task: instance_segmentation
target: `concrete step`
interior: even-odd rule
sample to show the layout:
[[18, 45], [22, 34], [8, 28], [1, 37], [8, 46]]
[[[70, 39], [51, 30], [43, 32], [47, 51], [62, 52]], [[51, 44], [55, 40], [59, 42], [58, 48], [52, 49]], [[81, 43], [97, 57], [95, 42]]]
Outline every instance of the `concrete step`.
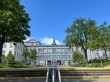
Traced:
[[105, 70], [100, 69], [102, 70], [86, 70], [88, 69], [84, 70], [76, 70], [78, 69], [74, 70], [75, 69], [71, 70], [73, 69], [69, 70], [70, 69], [66, 70], [62, 69], [64, 70], [59, 71], [61, 72], [61, 77], [66, 78], [79, 78], [84, 77], [89, 78], [87, 77], [97, 78], [106, 76], [107, 78], [109, 76], [110, 78], [110, 70], [106, 69], [108, 70], [103, 69]]
[[[65, 69], [62, 69], [60, 70], [61, 74], [62, 79], [63, 78], [67, 78], [65, 77], [71, 78], [76, 77], [74, 78], [87, 77], [85, 78], [91, 77], [98, 78], [99, 76], [102, 77], [110, 77], [110, 69], [98, 69], [100, 70], [96, 69], [92, 70], [93, 69], [86, 69], [88, 68], [81, 70], [83, 69], [72, 69], [74, 68], [68, 69], [69, 68]], [[36, 69], [30, 70], [32, 69], [25, 70], [27, 69], [23, 70], [25, 69], [18, 69], [14, 70], [12, 69], [8, 70], [9, 69], [5, 70], [0, 70], [0, 77], [36, 77], [34, 78], [41, 77], [46, 78], [47, 70], [48, 69]], [[51, 76], [50, 73], [49, 76]], [[58, 76], [58, 74], [55, 75]]]
[[25, 70], [24, 72], [24, 70], [10, 71], [6, 70], [8, 71], [0, 71], [0, 77], [10, 77], [8, 76], [13, 77], [24, 77], [31, 76], [29, 77], [34, 76], [46, 76], [47, 70]]

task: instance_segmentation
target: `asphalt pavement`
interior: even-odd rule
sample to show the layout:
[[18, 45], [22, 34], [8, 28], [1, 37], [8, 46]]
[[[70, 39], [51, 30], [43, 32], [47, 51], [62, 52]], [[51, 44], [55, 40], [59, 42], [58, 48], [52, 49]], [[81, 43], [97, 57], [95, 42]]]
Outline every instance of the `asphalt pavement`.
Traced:
[[[105, 78], [103, 79], [62, 79], [62, 82], [110, 82], [110, 78]], [[17, 80], [0, 80], [0, 82], [46, 82], [45, 79], [19, 79]], [[49, 82], [51, 82], [50, 80]], [[56, 82], [58, 82], [57, 80]]]

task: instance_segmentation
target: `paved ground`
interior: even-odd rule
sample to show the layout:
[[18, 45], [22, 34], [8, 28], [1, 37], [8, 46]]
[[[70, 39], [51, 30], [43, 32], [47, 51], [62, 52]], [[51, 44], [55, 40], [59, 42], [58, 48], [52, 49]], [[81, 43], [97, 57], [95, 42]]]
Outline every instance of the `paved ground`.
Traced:
[[[62, 79], [62, 82], [110, 82], [110, 78], [108, 79], [109, 78], [105, 79]], [[0, 82], [46, 82], [45, 79], [20, 79], [18, 80], [0, 80]], [[57, 82], [58, 82], [58, 81], [57, 80]]]

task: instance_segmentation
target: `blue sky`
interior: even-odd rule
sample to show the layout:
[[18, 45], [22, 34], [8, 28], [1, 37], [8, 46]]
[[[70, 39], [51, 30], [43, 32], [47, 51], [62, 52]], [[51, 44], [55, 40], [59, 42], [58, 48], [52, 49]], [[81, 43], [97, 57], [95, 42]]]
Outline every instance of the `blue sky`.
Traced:
[[30, 16], [31, 20], [29, 24], [30, 24], [31, 27], [30, 32], [31, 30], [31, 35], [30, 37], [35, 39], [36, 40], [40, 41], [44, 44], [49, 44], [51, 43], [53, 38], [55, 38], [58, 44], [63, 43], [63, 39], [64, 40], [66, 35], [65, 32], [64, 32], [67, 27], [71, 26], [74, 19], [78, 17], [82, 17], [94, 19], [96, 20], [98, 24], [104, 23], [103, 22], [103, 21], [107, 21], [108, 24], [110, 24], [110, 0], [21, 0], [21, 3], [27, 8], [25, 8], [27, 12]]

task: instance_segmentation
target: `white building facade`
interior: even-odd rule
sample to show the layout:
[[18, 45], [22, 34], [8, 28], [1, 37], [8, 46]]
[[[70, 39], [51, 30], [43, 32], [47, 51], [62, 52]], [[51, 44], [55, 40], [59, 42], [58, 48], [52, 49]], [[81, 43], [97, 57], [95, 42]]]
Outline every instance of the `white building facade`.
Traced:
[[[82, 51], [81, 47], [75, 48], [77, 47], [74, 47], [70, 48], [65, 45], [57, 45], [54, 39], [53, 42], [51, 45], [41, 45], [41, 43], [40, 42], [33, 39], [29, 39], [31, 40], [26, 41], [23, 43], [13, 43], [15, 42], [8, 43], [4, 43], [3, 48], [3, 57], [7, 55], [10, 52], [8, 51], [12, 51], [12, 54], [15, 56], [15, 60], [19, 62], [22, 62], [24, 59], [23, 54], [24, 50], [26, 50], [30, 51], [31, 49], [35, 49], [37, 53], [36, 56], [36, 61], [37, 62], [33, 61], [33, 64], [37, 64], [38, 60], [40, 65], [44, 65], [48, 66], [46, 65], [53, 63], [51, 62], [57, 61], [55, 62], [61, 65], [69, 65], [70, 62], [71, 64], [72, 56], [73, 52], [78, 50], [79, 52], [83, 53], [83, 49]], [[99, 50], [101, 49], [93, 51], [88, 50], [87, 55], [88, 53], [88, 60], [94, 59], [98, 59], [100, 56], [100, 58], [104, 58], [105, 57], [104, 53], [105, 54], [104, 50]], [[110, 51], [107, 51], [107, 54], [109, 58], [110, 56]]]
[[[55, 61], [61, 65], [67, 65], [72, 62], [71, 59], [72, 61], [72, 56], [74, 51], [78, 51], [84, 54], [83, 49], [82, 51], [81, 47], [75, 48], [77, 47], [74, 47], [70, 48], [65, 45], [57, 45], [54, 39], [53, 42], [51, 45], [40, 45], [42, 44], [38, 41], [36, 41], [32, 39], [24, 43], [26, 48], [28, 49], [26, 50], [35, 49], [37, 52], [37, 58], [35, 59], [39, 60], [42, 65], [47, 65], [53, 61]], [[98, 59], [100, 58], [104, 59], [105, 58], [105, 54], [104, 50], [100, 50], [102, 49], [92, 51], [88, 49], [87, 53], [88, 57], [88, 60], [94, 59]], [[110, 56], [110, 51], [107, 51], [107, 54], [109, 58]]]
[[[37, 53], [37, 58], [35, 59], [39, 60], [39, 61], [41, 65], [45, 65], [48, 66], [46, 65], [53, 63], [51, 62], [55, 62], [61, 65], [68, 65], [70, 62], [72, 58], [72, 52], [75, 51], [76, 51], [76, 47], [73, 47], [73, 49], [68, 47], [65, 45], [57, 45], [54, 39], [53, 42], [51, 45], [40, 45], [42, 44], [38, 41], [36, 41], [32, 39], [30, 40], [25, 42], [24, 44], [28, 51], [32, 50], [30, 49], [35, 49]], [[78, 48], [78, 51], [81, 51], [81, 48]]]
[[13, 56], [14, 54], [15, 60], [16, 61], [21, 62], [23, 59], [23, 54], [22, 56], [24, 49], [24, 44], [23, 43], [19, 43], [12, 42], [8, 43], [4, 43], [3, 48], [3, 53], [2, 51], [3, 57], [4, 57], [8, 55], [9, 51], [12, 51]]

